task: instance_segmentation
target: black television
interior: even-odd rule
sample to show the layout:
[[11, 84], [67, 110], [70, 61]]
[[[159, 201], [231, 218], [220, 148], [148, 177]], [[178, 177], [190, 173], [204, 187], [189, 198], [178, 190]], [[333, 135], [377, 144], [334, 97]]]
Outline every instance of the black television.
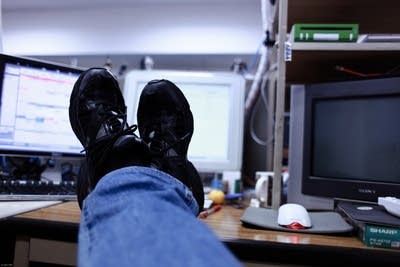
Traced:
[[333, 209], [334, 200], [345, 200], [376, 203], [379, 196], [392, 196], [400, 198], [400, 77], [385, 78], [302, 85], [294, 85], [291, 89], [291, 116], [289, 154], [289, 168], [288, 201], [301, 204], [310, 209]]
[[0, 154], [8, 156], [38, 156], [61, 157], [82, 157], [81, 151], [82, 147], [71, 128], [68, 115], [69, 99], [74, 84], [82, 71], [82, 69], [29, 58], [0, 54]]

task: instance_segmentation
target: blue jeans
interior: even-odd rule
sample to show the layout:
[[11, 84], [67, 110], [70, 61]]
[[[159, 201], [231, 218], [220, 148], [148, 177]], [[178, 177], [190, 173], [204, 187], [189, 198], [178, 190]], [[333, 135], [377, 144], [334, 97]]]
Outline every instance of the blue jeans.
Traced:
[[189, 189], [179, 181], [165, 173], [151, 168], [134, 166], [119, 169], [105, 175], [99, 182], [96, 187], [84, 201], [79, 232], [78, 259], [78, 266], [208, 266], [241, 266], [238, 261], [205, 224], [196, 218], [198, 211], [198, 205]]

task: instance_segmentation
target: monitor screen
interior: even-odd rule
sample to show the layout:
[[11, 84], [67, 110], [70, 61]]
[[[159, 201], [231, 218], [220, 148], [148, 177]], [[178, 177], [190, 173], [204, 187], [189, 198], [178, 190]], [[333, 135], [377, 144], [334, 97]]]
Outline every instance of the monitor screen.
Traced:
[[131, 71], [126, 77], [124, 88], [124, 95], [126, 103], [128, 107], [128, 122], [132, 124], [136, 124], [136, 111], [140, 95], [142, 90], [148, 81], [155, 79], [167, 79], [173, 82], [182, 90], [190, 105], [194, 118], [194, 133], [189, 147], [188, 156], [199, 171], [208, 172], [221, 172], [225, 170], [240, 170], [242, 162], [243, 124], [245, 83], [243, 77], [234, 73], [216, 72], [162, 71]]
[[293, 147], [289, 147], [293, 158], [289, 158], [289, 163], [293, 176], [292, 187], [296, 184], [301, 194], [294, 192], [296, 188], [288, 191], [298, 197], [288, 196], [290, 200], [298, 202], [306, 201], [308, 197], [321, 197], [325, 199], [342, 199], [358, 201], [376, 202], [378, 197], [385, 196], [400, 196], [400, 125], [398, 119], [400, 112], [400, 78], [384, 78], [380, 79], [325, 83], [302, 86], [293, 86], [292, 91], [292, 102], [294, 111], [301, 111], [296, 115], [297, 127], [290, 128], [301, 135], [301, 139], [297, 138], [294, 132], [290, 136], [294, 138], [292, 143]]
[[63, 155], [78, 156], [83, 148], [75, 136], [70, 125], [68, 116], [69, 98], [74, 84], [82, 70], [75, 68], [64, 66], [32, 59], [16, 57], [5, 55], [0, 55], [0, 94], [1, 98], [0, 111], [0, 152], [4, 155]]
[[342, 179], [371, 181], [400, 182], [400, 125], [397, 114], [400, 114], [400, 95], [386, 96], [379, 96], [324, 99], [316, 100], [313, 107], [311, 146], [310, 175], [314, 177], [332, 177], [332, 179]]

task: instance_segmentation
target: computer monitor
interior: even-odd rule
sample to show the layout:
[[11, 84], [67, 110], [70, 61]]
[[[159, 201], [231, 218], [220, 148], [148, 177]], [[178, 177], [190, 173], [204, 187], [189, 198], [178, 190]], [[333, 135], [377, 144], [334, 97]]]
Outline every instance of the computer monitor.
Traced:
[[70, 95], [74, 84], [82, 70], [53, 63], [1, 54], [0, 59], [0, 94], [1, 98], [0, 107], [0, 154], [5, 155], [34, 156], [61, 156], [70, 157], [81, 156], [82, 147], [72, 130], [69, 120], [68, 111]]
[[377, 198], [381, 196], [391, 196], [400, 197], [400, 125], [399, 121], [400, 107], [400, 77], [365, 80], [337, 82], [318, 84], [291, 86], [291, 120], [289, 152], [289, 176], [288, 201], [302, 204], [310, 209], [332, 209], [334, 199], [342, 199], [354, 201], [377, 202]]
[[175, 83], [182, 91], [188, 100], [194, 117], [194, 133], [189, 147], [188, 156], [195, 166], [200, 172], [217, 173], [224, 171], [240, 171], [242, 163], [243, 131], [245, 84], [244, 78], [239, 74], [224, 72], [169, 71], [167, 70], [155, 70], [147, 71], [135, 70], [130, 72], [126, 75], [124, 87], [124, 95], [127, 106], [127, 118], [129, 123], [136, 124], [136, 112], [140, 95], [143, 88], [150, 80], [157, 79], [167, 79]]

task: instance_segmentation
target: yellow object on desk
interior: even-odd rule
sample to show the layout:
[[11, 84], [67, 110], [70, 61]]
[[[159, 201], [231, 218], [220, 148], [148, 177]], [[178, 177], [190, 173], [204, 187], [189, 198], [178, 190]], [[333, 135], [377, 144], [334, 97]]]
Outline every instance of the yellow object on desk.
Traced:
[[225, 196], [224, 192], [220, 190], [216, 189], [213, 189], [209, 192], [208, 197], [211, 200], [216, 204], [222, 204], [224, 202]]

